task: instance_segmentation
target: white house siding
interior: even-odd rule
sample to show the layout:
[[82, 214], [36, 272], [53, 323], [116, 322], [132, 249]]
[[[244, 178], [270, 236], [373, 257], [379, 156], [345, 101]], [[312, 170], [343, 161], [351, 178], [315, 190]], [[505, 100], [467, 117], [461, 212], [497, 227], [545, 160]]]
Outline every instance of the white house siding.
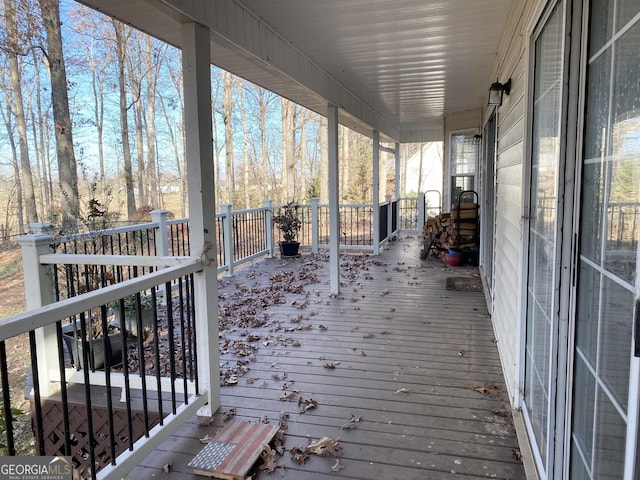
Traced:
[[[498, 53], [498, 60], [494, 75], [503, 83], [508, 79], [512, 79], [511, 95], [504, 97], [503, 105], [498, 109], [498, 136], [495, 195], [494, 272], [492, 299], [492, 318], [508, 390], [513, 404], [518, 405], [518, 387], [520, 383], [521, 334], [524, 324], [522, 307], [522, 286], [525, 282], [523, 268], [523, 234], [527, 227], [524, 218], [527, 198], [523, 188], [526, 184], [525, 166], [526, 150], [526, 96], [528, 80], [528, 46], [529, 33], [534, 17], [541, 9], [543, 2], [526, 0], [515, 0]], [[485, 122], [491, 112], [487, 110], [484, 117]]]

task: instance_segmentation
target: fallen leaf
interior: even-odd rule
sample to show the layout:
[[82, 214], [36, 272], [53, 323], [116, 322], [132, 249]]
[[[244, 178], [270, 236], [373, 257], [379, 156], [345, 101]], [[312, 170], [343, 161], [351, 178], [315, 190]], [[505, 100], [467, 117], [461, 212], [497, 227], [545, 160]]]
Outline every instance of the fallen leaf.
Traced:
[[299, 392], [294, 390], [288, 393], [283, 393], [279, 400], [282, 401], [290, 401], [296, 397], [298, 393]]
[[296, 461], [302, 465], [304, 465], [308, 459], [309, 457], [308, 453], [304, 452], [306, 451], [297, 447], [293, 447], [291, 450], [292, 458]]
[[165, 473], [169, 473], [171, 470], [172, 464], [170, 463], [168, 463], [162, 466], [162, 471]]
[[340, 455], [342, 448], [339, 442], [339, 438], [333, 439], [326, 437], [322, 437], [321, 439], [315, 442], [311, 442], [305, 449], [305, 453], [315, 454], [321, 456], [331, 456], [336, 457]]
[[199, 426], [204, 427], [210, 426], [214, 421], [214, 417], [205, 417], [207, 418], [202, 418], [200, 421]]
[[268, 416], [267, 415], [263, 415], [265, 416], [261, 417], [260, 422], [264, 424], [268, 424], [269, 422]]
[[231, 417], [235, 416], [237, 412], [235, 408], [230, 408], [230, 409], [224, 412], [223, 411], [223, 416], [222, 421], [225, 422], [231, 418]]
[[344, 430], [349, 430], [354, 429], [356, 425], [360, 422], [361, 418], [361, 417], [353, 415], [352, 414], [350, 421], [340, 427]]
[[327, 362], [322, 366], [327, 369], [335, 369], [336, 367], [337, 366], [333, 363], [331, 362]]
[[317, 408], [317, 401], [314, 400], [310, 398], [311, 399], [304, 399], [300, 396], [298, 403], [298, 405], [302, 407], [301, 408], [300, 413], [304, 413], [309, 410]]
[[344, 467], [341, 463], [340, 465], [339, 459], [336, 459], [336, 463], [331, 467], [331, 471], [334, 472], [338, 472], [344, 469]]
[[212, 437], [208, 434], [203, 437], [199, 439], [200, 443], [205, 444], [210, 443], [213, 437]]
[[323, 324], [321, 324], [320, 323], [319, 328], [321, 331], [325, 331], [329, 328], [327, 327]]
[[260, 456], [262, 463], [258, 468], [262, 471], [266, 471], [268, 473], [273, 473], [278, 466], [276, 459], [276, 452], [267, 445], [264, 445], [264, 449]]
[[405, 393], [410, 393], [410, 390], [404, 387], [394, 392], [394, 394]]
[[496, 396], [502, 393], [502, 389], [500, 387], [493, 384], [487, 384], [483, 386], [478, 386], [472, 385], [466, 388], [488, 395]]
[[360, 352], [360, 356], [363, 356], [361, 357], [367, 356], [367, 355], [364, 350], [361, 350]]
[[520, 450], [521, 449], [512, 449], [512, 454], [516, 461], [521, 461], [522, 459], [522, 454]]

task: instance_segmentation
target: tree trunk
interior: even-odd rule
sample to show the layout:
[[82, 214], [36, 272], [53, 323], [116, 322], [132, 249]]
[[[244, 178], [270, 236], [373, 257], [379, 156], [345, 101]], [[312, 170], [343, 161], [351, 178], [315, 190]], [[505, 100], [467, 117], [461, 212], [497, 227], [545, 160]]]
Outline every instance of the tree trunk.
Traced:
[[292, 202], [295, 198], [296, 161], [295, 163], [295, 126], [296, 116], [295, 111], [296, 107], [294, 103], [282, 97], [281, 103], [282, 107], [282, 148], [283, 152], [282, 159], [282, 163], [284, 191], [284, 202]]
[[158, 180], [156, 162], [157, 164], [155, 143], [156, 139], [155, 122], [155, 112], [156, 84], [159, 67], [155, 65], [152, 56], [152, 38], [147, 35], [145, 49], [145, 59], [147, 86], [147, 166], [147, 174], [150, 199], [150, 205], [154, 208], [159, 208], [159, 197]]
[[2, 78], [1, 86], [7, 100], [6, 107], [6, 114], [5, 110], [1, 110], [3, 119], [6, 127], [8, 140], [11, 148], [12, 156], [12, 164], [14, 172], [17, 203], [17, 215], [18, 229], [19, 233], [24, 233], [24, 217], [22, 197], [22, 189], [20, 179], [20, 169], [18, 159], [17, 149], [14, 138], [12, 120], [11, 122], [12, 114], [10, 104], [11, 102], [12, 93]]
[[18, 59], [18, 37], [15, 4], [12, 0], [4, 0], [5, 10], [5, 25], [9, 51], [6, 52], [11, 89], [13, 90], [13, 112], [15, 116], [18, 135], [23, 198], [28, 223], [38, 222], [38, 217], [28, 143], [27, 129], [21, 83], [21, 74]]
[[122, 139], [124, 170], [125, 187], [127, 199], [127, 214], [129, 219], [133, 218], [136, 211], [131, 155], [129, 140], [129, 136], [127, 112], [127, 92], [125, 78], [126, 45], [128, 34], [125, 30], [126, 26], [115, 20], [111, 20], [115, 31], [118, 67], [119, 100], [120, 122]]
[[225, 132], [225, 170], [227, 193], [227, 203], [235, 204], [235, 183], [234, 160], [233, 127], [233, 122], [232, 115], [234, 106], [233, 91], [235, 83], [234, 77], [226, 71], [222, 73], [223, 87], [223, 117]]
[[259, 125], [261, 149], [261, 176], [262, 196], [265, 200], [269, 194], [269, 186], [270, 182], [269, 180], [268, 155], [267, 136], [266, 125], [268, 109], [268, 104], [266, 100], [266, 90], [258, 86], [259, 112]]
[[241, 82], [239, 86], [241, 98], [241, 120], [243, 135], [243, 175], [244, 207], [246, 209], [251, 208], [250, 191], [250, 159], [249, 150], [250, 146], [249, 135], [247, 126], [246, 111], [246, 107], [244, 93], [244, 88]]
[[308, 114], [305, 110], [301, 115], [300, 134], [299, 157], [299, 165], [300, 179], [298, 191], [298, 195], [300, 199], [307, 199], [307, 193], [307, 137], [306, 139], [307, 129]]
[[328, 122], [326, 117], [322, 116], [321, 118], [320, 131], [320, 158], [321, 156], [320, 164], [320, 204], [329, 204], [329, 185], [328, 162]]
[[[45, 212], [49, 213], [52, 209], [53, 199], [52, 185], [49, 180], [50, 164], [49, 166], [48, 146], [45, 140], [45, 127], [43, 123], [39, 122], [33, 122], [37, 131], [37, 137], [34, 133], [34, 140], [36, 143], [36, 150], [40, 159], [42, 167], [42, 177], [39, 177], [42, 192], [41, 194], [44, 204]], [[32, 55], [35, 74], [36, 110], [37, 118], [42, 119], [44, 117], [41, 92], [40, 75], [40, 62], [37, 55]]]
[[62, 46], [62, 40], [60, 28], [59, 0], [38, 0], [41, 8], [43, 21], [47, 37], [47, 58], [51, 81], [51, 91], [56, 143], [56, 150], [59, 180], [62, 193], [62, 205], [63, 227], [69, 230], [77, 230], [77, 218], [80, 210], [79, 205], [77, 168], [74, 150], [73, 138], [67, 90], [68, 86]]

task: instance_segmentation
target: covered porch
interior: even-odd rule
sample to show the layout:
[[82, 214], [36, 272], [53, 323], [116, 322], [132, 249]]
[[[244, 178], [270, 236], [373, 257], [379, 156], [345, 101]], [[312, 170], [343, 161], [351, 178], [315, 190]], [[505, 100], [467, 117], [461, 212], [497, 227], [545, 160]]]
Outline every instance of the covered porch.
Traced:
[[[278, 468], [271, 474], [259, 471], [257, 478], [308, 479], [351, 478], [409, 479], [474, 478], [525, 479], [525, 472], [492, 327], [476, 266], [448, 267], [434, 257], [421, 262], [419, 238], [406, 235], [383, 250], [379, 256], [351, 254], [341, 256], [341, 295], [331, 296], [326, 254], [305, 254], [296, 259], [267, 258], [237, 271], [235, 277], [221, 279], [219, 286], [222, 384], [220, 396], [221, 407], [210, 422], [194, 416], [134, 469], [128, 478], [198, 478], [186, 466], [204, 446], [199, 439], [212, 436], [231, 419], [283, 426], [285, 455], [276, 455]], [[292, 448], [302, 448], [322, 437], [339, 438], [342, 451], [338, 457], [312, 455], [303, 465], [293, 458]], [[283, 301], [260, 311], [258, 327], [251, 327], [247, 315], [257, 302], [282, 293]], [[447, 278], [471, 280], [470, 291], [447, 290]], [[318, 406], [302, 412], [312, 399]]]

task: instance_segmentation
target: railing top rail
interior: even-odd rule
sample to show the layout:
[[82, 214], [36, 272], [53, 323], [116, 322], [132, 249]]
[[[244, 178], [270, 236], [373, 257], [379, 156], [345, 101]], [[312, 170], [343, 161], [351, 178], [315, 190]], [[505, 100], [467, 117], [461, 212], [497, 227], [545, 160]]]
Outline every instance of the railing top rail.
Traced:
[[106, 255], [84, 254], [44, 254], [40, 256], [40, 264], [72, 264], [79, 265], [132, 266], [157, 267], [166, 267], [170, 266], [183, 265], [189, 262], [193, 258], [186, 256], [152, 256], [130, 255]]
[[134, 232], [146, 229], [151, 229], [159, 227], [158, 223], [152, 222], [139, 224], [111, 228], [107, 229], [94, 231], [77, 233], [61, 236], [55, 243], [64, 243], [76, 240], [82, 241], [83, 240], [87, 240], [101, 236], [107, 236], [122, 233]]
[[9, 317], [0, 320], [0, 342], [8, 339], [55, 322], [123, 298], [135, 291], [141, 291], [170, 281], [176, 278], [194, 273], [202, 269], [202, 265], [200, 259], [191, 259], [186, 263], [147, 274], [96, 290], [34, 309]]
[[239, 210], [233, 210], [232, 213], [233, 215], [237, 215], [262, 211], [271, 210], [270, 208], [266, 207], [257, 207], [255, 208]]
[[167, 224], [170, 225], [175, 225], [179, 224], [188, 223], [189, 222], [189, 218], [187, 217], [188, 218], [172, 219], [167, 221]]

